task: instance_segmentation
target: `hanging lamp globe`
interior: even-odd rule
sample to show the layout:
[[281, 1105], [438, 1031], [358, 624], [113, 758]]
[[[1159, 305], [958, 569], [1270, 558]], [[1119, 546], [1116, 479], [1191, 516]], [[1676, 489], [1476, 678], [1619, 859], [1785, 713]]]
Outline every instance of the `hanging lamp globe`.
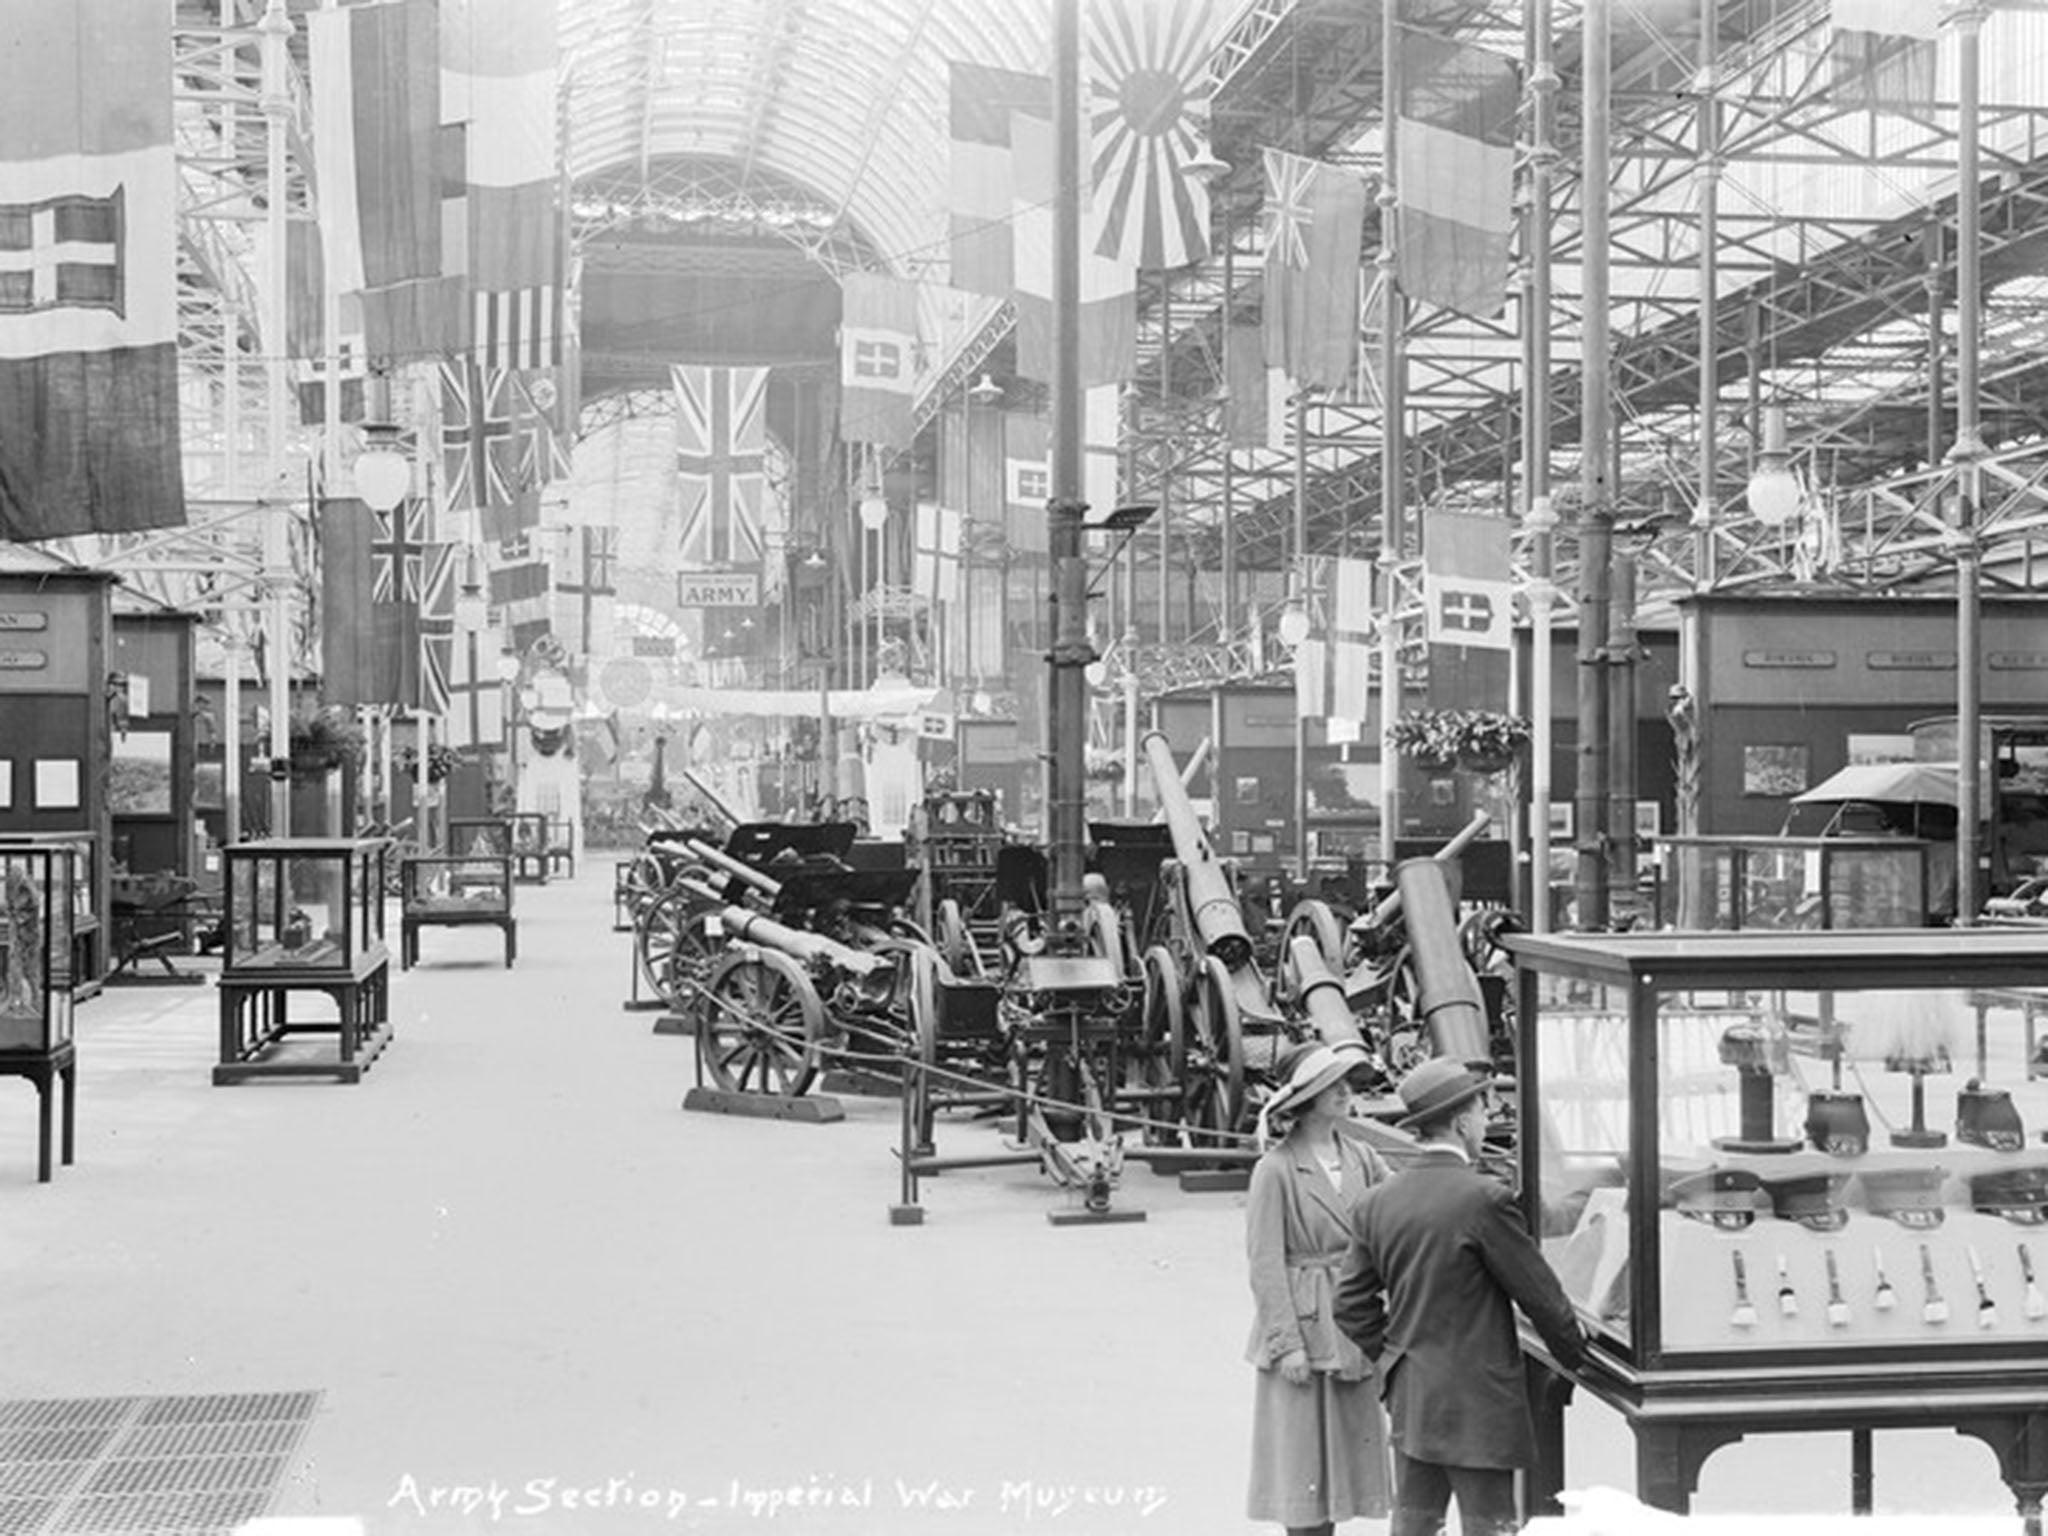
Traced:
[[1773, 527], [1783, 526], [1798, 516], [1803, 500], [1802, 487], [1789, 466], [1786, 414], [1783, 405], [1765, 406], [1763, 420], [1763, 440], [1758, 461], [1747, 483], [1746, 498], [1751, 513], [1763, 524]]

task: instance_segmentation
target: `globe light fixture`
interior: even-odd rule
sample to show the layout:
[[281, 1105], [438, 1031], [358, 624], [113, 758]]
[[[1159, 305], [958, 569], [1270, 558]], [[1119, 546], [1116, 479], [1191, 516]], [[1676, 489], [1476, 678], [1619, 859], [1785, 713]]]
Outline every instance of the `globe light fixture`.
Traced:
[[1798, 516], [1803, 499], [1800, 483], [1789, 467], [1786, 412], [1783, 406], [1774, 404], [1764, 407], [1762, 441], [1758, 461], [1749, 479], [1746, 492], [1749, 509], [1759, 522], [1772, 527], [1782, 526]]
[[1291, 648], [1299, 647], [1310, 636], [1311, 624], [1307, 611], [1297, 603], [1291, 601], [1279, 617], [1278, 632], [1281, 642]]
[[400, 504], [412, 487], [412, 464], [397, 446], [398, 428], [390, 424], [380, 423], [364, 425], [365, 445], [356, 457], [353, 474], [357, 495], [375, 512], [390, 512]]
[[1105, 661], [1098, 660], [1087, 663], [1084, 669], [1084, 678], [1091, 687], [1099, 688], [1107, 681], [1108, 671]]
[[454, 616], [458, 630], [469, 633], [474, 633], [483, 629], [488, 624], [488, 602], [480, 590], [466, 586], [456, 597]]
[[870, 532], [878, 532], [886, 526], [888, 519], [888, 505], [878, 492], [871, 491], [863, 495], [858, 505], [859, 516], [863, 527]]
[[973, 694], [970, 703], [974, 712], [979, 715], [986, 715], [992, 712], [993, 706], [993, 700], [989, 691], [984, 688], [977, 688]]

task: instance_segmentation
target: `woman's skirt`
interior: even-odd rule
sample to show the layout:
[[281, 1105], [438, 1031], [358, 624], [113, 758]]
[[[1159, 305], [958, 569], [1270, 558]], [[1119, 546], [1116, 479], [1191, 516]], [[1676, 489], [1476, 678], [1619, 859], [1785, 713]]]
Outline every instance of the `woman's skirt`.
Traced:
[[1289, 1384], [1277, 1369], [1255, 1370], [1252, 1452], [1247, 1512], [1250, 1518], [1296, 1527], [1387, 1515], [1390, 1507], [1391, 1470], [1387, 1425], [1374, 1376], [1347, 1382], [1319, 1370], [1305, 1387]]

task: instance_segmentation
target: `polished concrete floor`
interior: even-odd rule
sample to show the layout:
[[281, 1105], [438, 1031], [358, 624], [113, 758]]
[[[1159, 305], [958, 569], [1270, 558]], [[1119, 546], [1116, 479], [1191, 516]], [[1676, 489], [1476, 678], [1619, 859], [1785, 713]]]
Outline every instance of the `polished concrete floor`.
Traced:
[[[1252, 1528], [1241, 1515], [1249, 1410], [1241, 1195], [1194, 1195], [1140, 1168], [1127, 1173], [1119, 1203], [1146, 1210], [1144, 1223], [1055, 1229], [1045, 1217], [1067, 1199], [1033, 1168], [958, 1172], [926, 1184], [927, 1225], [893, 1228], [895, 1106], [853, 1097], [839, 1125], [770, 1123], [682, 1112], [691, 1048], [626, 1010], [630, 940], [610, 931], [610, 860], [595, 859], [573, 880], [519, 890], [520, 962], [503, 970], [496, 930], [427, 930], [419, 968], [392, 976], [396, 1039], [361, 1084], [262, 1082], [215, 1088], [213, 988], [115, 988], [81, 1007], [78, 1164], [35, 1182], [32, 1094], [0, 1079], [0, 1383], [4, 1400], [317, 1390], [320, 1406], [273, 1508], [308, 1531], [815, 1532], [819, 1536], [1068, 1532], [1081, 1536], [1235, 1536]], [[1846, 1440], [1780, 1436], [1722, 1451], [1707, 1466], [1700, 1511], [1846, 1509]], [[2010, 1508], [1986, 1451], [1931, 1430], [1878, 1437], [1878, 1508], [1997, 1515]], [[1579, 1406], [1570, 1419], [1571, 1481], [1633, 1487], [1627, 1433], [1604, 1409]], [[994, 1150], [993, 1130], [943, 1126], [942, 1150]]]

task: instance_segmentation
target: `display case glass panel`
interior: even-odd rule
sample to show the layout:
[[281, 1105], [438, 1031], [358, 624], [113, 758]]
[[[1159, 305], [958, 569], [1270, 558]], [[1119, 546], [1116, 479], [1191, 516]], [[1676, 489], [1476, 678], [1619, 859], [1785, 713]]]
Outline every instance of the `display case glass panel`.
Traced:
[[69, 848], [0, 846], [0, 1052], [50, 1052], [72, 1040], [72, 923], [75, 906], [74, 852]]
[[96, 836], [89, 831], [56, 833], [18, 833], [0, 834], [0, 848], [20, 846], [69, 850], [73, 854], [70, 875], [72, 929], [97, 923], [98, 910], [97, 893]]
[[279, 839], [236, 845], [226, 850], [227, 947], [224, 973], [283, 970], [347, 971], [384, 945], [383, 891], [386, 844], [381, 840]]
[[1659, 869], [1657, 913], [1659, 927], [1701, 930], [1803, 928], [1880, 928], [1922, 926], [1927, 920], [1929, 843], [1904, 839], [1701, 837], [1656, 838]]
[[1619, 1355], [1645, 1365], [1715, 1357], [1825, 1360], [1923, 1351], [1951, 1356], [2048, 1349], [2048, 1039], [2036, 1038], [2036, 1013], [2048, 1018], [2048, 951], [1994, 931], [1885, 930], [1845, 933], [1511, 936], [1522, 980], [1523, 1170], [1539, 1242], [1589, 1327]]
[[510, 821], [502, 817], [484, 818], [451, 818], [449, 824], [449, 854], [470, 857], [506, 856], [512, 852], [512, 834]]
[[512, 874], [509, 856], [481, 857], [428, 856], [407, 859], [402, 867], [401, 892], [403, 914], [410, 917], [443, 917], [453, 915], [500, 916], [510, 912], [512, 904]]
[[548, 821], [544, 814], [536, 813], [518, 813], [510, 817], [511, 852], [523, 857], [543, 856], [548, 845]]

